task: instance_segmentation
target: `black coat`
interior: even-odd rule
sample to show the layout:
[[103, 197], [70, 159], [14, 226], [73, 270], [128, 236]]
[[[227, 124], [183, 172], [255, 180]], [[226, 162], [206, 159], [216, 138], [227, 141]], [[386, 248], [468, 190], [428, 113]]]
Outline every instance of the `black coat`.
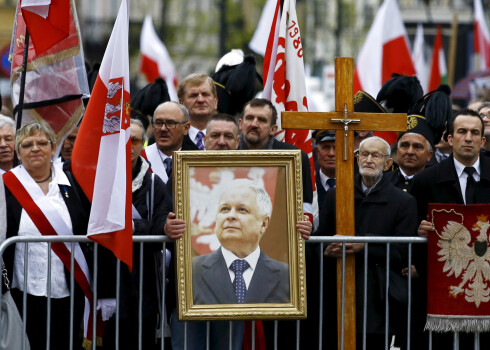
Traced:
[[[120, 290], [121, 306], [121, 317], [137, 317], [139, 289], [140, 267], [142, 261], [143, 265], [143, 316], [156, 313], [158, 309], [157, 294], [157, 274], [155, 256], [162, 248], [162, 244], [143, 244], [143, 257], [141, 262], [140, 255], [140, 244], [133, 244], [133, 268], [131, 273], [125, 264], [121, 264], [121, 286]], [[169, 195], [163, 182], [157, 175], [153, 175], [153, 190], [152, 189], [152, 174], [147, 171], [143, 179], [141, 187], [132, 194], [132, 202], [142, 219], [133, 219], [134, 225], [134, 230], [133, 235], [164, 235], [164, 227], [167, 214], [163, 211], [165, 200], [169, 200]], [[153, 206], [151, 209], [151, 220], [149, 220], [149, 210], [151, 206], [151, 192], [153, 191]], [[141, 167], [141, 161], [138, 161], [136, 173]]]
[[[455, 167], [453, 154], [444, 161], [426, 169], [414, 177], [412, 186], [410, 193], [417, 199], [419, 222], [427, 219], [428, 207], [428, 203], [445, 203], [464, 204], [463, 197]], [[490, 203], [490, 157], [480, 157], [480, 182], [476, 183], [475, 203]]]
[[402, 174], [401, 173], [399, 168], [396, 169], [392, 171], [386, 172], [384, 174], [393, 185], [398, 188], [404, 191], [405, 192], [409, 192], [413, 178], [410, 180], [406, 180]]
[[[355, 176], [355, 231], [357, 236], [412, 236], [416, 234], [416, 202], [413, 197], [392, 185], [384, 175], [380, 181], [367, 197], [362, 190], [360, 174]], [[367, 333], [384, 333], [384, 287], [385, 279], [379, 275], [385, 271], [386, 263], [386, 244], [370, 244], [368, 252], [368, 264], [367, 309], [369, 320], [367, 327]], [[320, 214], [320, 223], [316, 235], [332, 236], [336, 234], [336, 211], [335, 202], [336, 188], [327, 192]], [[362, 332], [362, 321], [364, 278], [364, 250], [356, 254], [356, 303], [358, 332]], [[408, 265], [407, 252], [407, 246], [391, 244], [390, 253], [390, 273], [395, 274], [398, 281], [404, 281], [400, 271]], [[326, 258], [326, 271], [325, 278], [327, 282], [326, 300], [335, 301], [336, 288], [335, 267], [335, 259]]]
[[319, 209], [321, 209], [321, 205], [323, 204], [325, 196], [327, 191], [326, 192], [325, 188], [321, 182], [321, 178], [319, 172], [322, 170], [318, 169], [316, 172], [315, 177], [316, 175], [316, 185], [318, 200]]
[[[416, 198], [418, 207], [418, 224], [423, 220], [427, 220], [428, 208], [429, 203], [445, 203], [464, 204], [463, 197], [455, 167], [453, 155], [450, 155], [447, 159], [423, 171], [415, 176], [412, 182], [410, 193]], [[425, 317], [427, 290], [427, 249], [426, 245], [414, 245], [414, 253], [413, 262], [420, 276], [420, 286], [414, 285], [414, 292], [420, 294], [419, 300], [415, 299], [413, 310], [424, 310], [421, 316], [415, 315], [414, 319], [415, 325], [413, 328], [415, 332], [419, 331], [425, 326]], [[475, 192], [475, 203], [480, 204], [490, 203], [490, 158], [483, 155], [480, 159], [480, 181], [476, 184], [477, 188]], [[434, 344], [438, 344], [442, 348], [449, 348], [452, 343], [452, 333], [441, 334], [433, 334]], [[468, 349], [473, 347], [473, 334], [462, 334], [460, 348]], [[480, 333], [480, 348], [487, 349], [490, 342], [489, 333]], [[424, 346], [428, 345], [425, 339], [422, 342]]]

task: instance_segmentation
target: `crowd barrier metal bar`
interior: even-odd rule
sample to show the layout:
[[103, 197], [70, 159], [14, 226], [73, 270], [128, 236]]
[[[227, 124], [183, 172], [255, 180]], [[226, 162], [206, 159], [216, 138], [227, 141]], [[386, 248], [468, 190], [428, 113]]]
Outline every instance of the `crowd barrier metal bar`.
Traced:
[[[408, 248], [408, 273], [411, 274], [413, 244], [423, 244], [427, 242], [426, 238], [416, 237], [404, 237], [342, 236], [324, 237], [314, 236], [306, 243], [320, 243], [322, 253], [326, 243], [337, 242], [343, 243], [342, 254], [345, 261], [345, 243], [365, 243], [364, 258], [365, 266], [367, 266], [369, 248], [369, 244], [386, 244], [386, 286], [385, 295], [386, 299], [385, 312], [385, 349], [389, 348], [389, 327], [390, 323], [389, 312], [389, 272], [391, 245], [396, 244], [406, 244]], [[52, 254], [51, 247], [52, 243], [64, 242], [70, 243], [73, 251], [75, 243], [94, 243], [94, 268], [93, 272], [94, 298], [93, 312], [97, 312], [97, 276], [98, 264], [97, 253], [98, 249], [97, 244], [82, 236], [41, 236], [31, 237], [26, 236], [11, 238], [0, 245], [0, 258], [8, 246], [15, 243], [23, 243], [25, 248], [24, 255], [24, 284], [27, 286], [29, 258], [28, 253], [30, 244], [41, 242], [48, 243], [47, 298], [47, 309], [46, 318], [47, 322], [46, 337], [48, 343], [51, 337], [51, 327], [50, 323], [52, 298], [51, 293], [51, 277], [52, 271], [51, 262]], [[166, 242], [172, 241], [164, 236], [134, 236], [134, 242], [139, 243], [140, 259], [140, 270], [139, 291], [141, 296], [143, 291], [143, 268], [142, 259], [145, 251], [144, 244], [151, 243], [162, 243], [163, 249], [162, 274], [162, 297], [165, 297], [166, 255]], [[411, 341], [412, 282], [409, 277], [408, 282], [407, 329], [407, 348], [410, 349]], [[73, 335], [74, 309], [74, 277], [72, 272], [70, 279], [70, 349], [73, 349]], [[138, 348], [142, 348], [142, 300], [138, 300]], [[323, 254], [321, 254], [319, 271], [321, 280], [320, 287], [320, 297], [317, 303], [322, 311], [324, 302], [322, 298], [323, 292]], [[119, 288], [117, 288], [116, 295], [117, 305], [116, 314], [116, 337], [115, 341], [119, 346]], [[164, 333], [164, 323], [165, 307], [163, 302], [161, 308], [161, 318], [160, 333], [162, 337], [161, 350], [165, 350]], [[366, 348], [366, 334], [367, 310], [364, 310], [363, 348]], [[300, 348], [300, 321], [296, 322], [296, 348]], [[22, 317], [26, 319], [27, 292], [22, 295], [23, 308]], [[342, 264], [342, 296], [345, 296], [345, 264]], [[275, 349], [277, 349], [278, 327], [278, 322], [274, 321], [274, 337]], [[453, 339], [454, 349], [459, 349], [459, 334], [454, 332]], [[480, 338], [478, 333], [474, 333], [474, 348], [479, 349]], [[323, 333], [319, 331], [319, 349], [322, 349]], [[323, 315], [320, 311], [319, 329], [323, 329]], [[209, 349], [209, 339], [210, 331], [208, 322], [207, 331], [207, 348]], [[429, 332], [429, 348], [432, 349], [432, 332]], [[92, 323], [92, 331], [96, 335], [96, 319]], [[341, 330], [341, 346], [344, 342], [343, 324]], [[72, 254], [70, 264], [74, 272], [74, 259]], [[231, 347], [232, 324], [230, 321], [230, 349]], [[365, 286], [367, 284], [367, 273], [365, 270], [364, 275]], [[120, 276], [118, 275], [116, 285], [120, 286]], [[364, 302], [366, 303], [367, 295], [365, 288], [364, 293]], [[117, 263], [117, 275], [119, 274], [120, 262]], [[255, 349], [255, 340], [252, 336], [252, 345]], [[254, 322], [251, 333], [255, 334]], [[96, 342], [94, 341], [92, 348], [96, 349]], [[342, 299], [342, 311], [345, 308]], [[26, 323], [24, 323], [24, 331], [26, 328]], [[185, 332], [187, 336], [187, 326]]]

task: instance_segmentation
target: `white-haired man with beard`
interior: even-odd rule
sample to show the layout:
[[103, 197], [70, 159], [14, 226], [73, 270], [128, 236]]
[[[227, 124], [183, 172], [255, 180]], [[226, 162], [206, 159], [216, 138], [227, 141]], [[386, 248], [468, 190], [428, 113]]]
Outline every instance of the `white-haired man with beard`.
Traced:
[[[355, 178], [355, 220], [356, 236], [414, 236], [417, 229], [417, 210], [415, 198], [394, 186], [383, 173], [391, 166], [393, 161], [390, 157], [390, 146], [385, 140], [374, 136], [361, 141], [358, 159], [359, 173]], [[384, 244], [370, 244], [368, 253], [367, 280], [367, 305], [363, 305], [364, 289], [364, 243], [345, 243], [346, 254], [356, 254], [356, 299], [358, 344], [362, 344], [363, 316], [363, 306], [366, 307], [369, 321], [366, 325], [368, 349], [378, 349], [384, 347], [385, 321], [385, 306], [384, 293], [379, 288], [387, 282], [381, 276], [386, 276], [386, 248]], [[320, 214], [320, 224], [316, 234], [328, 236], [342, 233], [341, 227], [336, 228], [336, 188], [327, 192]], [[402, 281], [397, 287], [402, 291], [408, 291], [403, 282], [402, 270], [407, 264], [407, 247], [392, 245], [390, 251], [390, 281], [392, 289], [394, 283]], [[394, 302], [390, 297], [390, 312], [396, 312], [397, 317], [390, 317], [391, 322], [390, 334], [401, 334], [407, 327], [402, 324], [397, 324], [397, 320], [402, 323], [406, 318], [406, 305], [398, 301]], [[324, 300], [336, 302], [336, 266], [335, 259], [327, 259], [325, 293]], [[342, 258], [342, 243], [330, 243], [325, 250], [324, 255], [330, 258]], [[332, 330], [331, 339], [336, 339], [336, 313], [331, 312], [332, 316], [326, 320]], [[389, 296], [402, 300], [407, 295]], [[394, 275], [397, 282], [392, 282], [391, 275]]]

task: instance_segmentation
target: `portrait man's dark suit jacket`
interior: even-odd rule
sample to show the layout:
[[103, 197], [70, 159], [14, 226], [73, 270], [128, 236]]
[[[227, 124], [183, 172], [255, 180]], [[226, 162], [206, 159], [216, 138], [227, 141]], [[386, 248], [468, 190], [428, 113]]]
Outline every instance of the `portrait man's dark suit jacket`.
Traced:
[[[226, 263], [220, 248], [213, 253], [196, 257], [193, 260], [193, 288], [194, 304], [237, 304], [234, 291]], [[270, 258], [261, 251], [255, 270], [246, 294], [245, 303], [285, 303], [290, 302], [289, 273], [289, 269], [288, 265]]]

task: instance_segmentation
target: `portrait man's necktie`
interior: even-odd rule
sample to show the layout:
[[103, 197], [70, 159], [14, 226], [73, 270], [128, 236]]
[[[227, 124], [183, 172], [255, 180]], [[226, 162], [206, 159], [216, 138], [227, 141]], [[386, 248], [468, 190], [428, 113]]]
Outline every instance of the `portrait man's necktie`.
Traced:
[[237, 259], [231, 263], [230, 269], [235, 273], [235, 278], [233, 283], [233, 287], [235, 292], [237, 303], [244, 303], [247, 291], [246, 285], [243, 276], [243, 272], [250, 267], [247, 261], [242, 259]]
[[199, 150], [204, 150], [204, 148], [203, 139], [204, 135], [202, 131], [199, 131], [196, 136], [196, 146], [197, 146]]
[[473, 204], [475, 203], [476, 183], [474, 179], [473, 175], [476, 170], [474, 167], [465, 167], [464, 170], [468, 175], [467, 180], [465, 194], [465, 203], [468, 204]]
[[170, 178], [172, 174], [172, 158], [169, 157], [164, 160], [164, 163], [167, 175]]
[[326, 183], [329, 187], [329, 189], [331, 188], [335, 188], [336, 183], [335, 179], [331, 178], [329, 179], [328, 180], [327, 178]]

